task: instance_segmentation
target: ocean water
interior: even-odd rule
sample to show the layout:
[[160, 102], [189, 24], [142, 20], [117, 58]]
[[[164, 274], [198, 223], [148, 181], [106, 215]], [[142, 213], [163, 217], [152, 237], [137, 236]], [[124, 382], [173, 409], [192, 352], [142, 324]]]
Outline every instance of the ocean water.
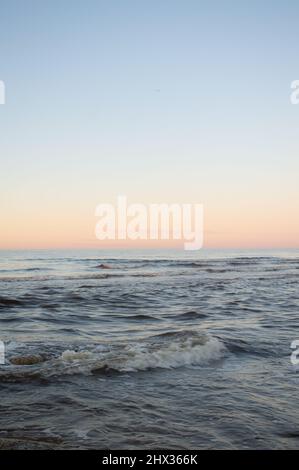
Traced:
[[124, 251], [120, 252], [82, 251], [1, 251], [0, 259], [0, 339], [5, 345], [5, 363], [0, 366], [0, 448], [37, 449], [41, 448], [74, 449], [290, 449], [299, 447], [299, 372], [291, 362], [291, 342], [299, 337], [299, 251], [232, 252], [222, 251], [178, 252]]

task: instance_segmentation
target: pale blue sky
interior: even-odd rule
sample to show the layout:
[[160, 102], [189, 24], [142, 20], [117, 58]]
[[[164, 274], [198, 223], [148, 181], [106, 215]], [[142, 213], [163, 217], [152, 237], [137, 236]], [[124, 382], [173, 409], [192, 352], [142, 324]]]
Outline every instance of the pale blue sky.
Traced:
[[298, 173], [298, 154], [299, 106], [290, 106], [290, 82], [299, 78], [298, 49], [299, 1], [215, 1], [185, 0], [133, 1], [69, 0], [33, 1], [11, 0], [1, 3], [0, 26], [0, 78], [6, 82], [7, 104], [0, 107], [0, 129], [1, 189], [6, 195], [5, 211], [21, 202], [39, 199], [51, 210], [55, 210], [54, 198], [70, 205], [74, 200], [92, 210], [102, 199], [111, 199], [122, 193], [137, 200], [194, 200], [208, 204], [218, 197], [228, 202], [251, 192], [277, 196], [278, 184], [293, 194], [284, 196], [293, 199]]

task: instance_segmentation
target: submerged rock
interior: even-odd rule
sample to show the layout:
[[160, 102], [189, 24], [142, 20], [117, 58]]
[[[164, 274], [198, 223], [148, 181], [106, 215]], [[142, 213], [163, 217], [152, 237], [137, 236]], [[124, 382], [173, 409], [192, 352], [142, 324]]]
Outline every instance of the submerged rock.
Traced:
[[45, 361], [45, 359], [43, 356], [39, 355], [29, 355], [25, 356], [19, 356], [13, 357], [10, 359], [10, 363], [16, 365], [31, 365], [40, 363]]

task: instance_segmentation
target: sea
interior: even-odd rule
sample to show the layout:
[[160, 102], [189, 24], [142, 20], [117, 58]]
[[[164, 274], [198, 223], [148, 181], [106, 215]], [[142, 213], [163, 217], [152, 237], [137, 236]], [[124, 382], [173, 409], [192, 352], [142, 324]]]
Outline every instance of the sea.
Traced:
[[299, 447], [299, 368], [291, 358], [293, 341], [299, 340], [299, 250], [234, 251], [230, 250], [202, 250], [193, 252], [174, 250], [104, 251], [98, 250], [0, 251], [0, 372], [0, 449], [294, 449]]

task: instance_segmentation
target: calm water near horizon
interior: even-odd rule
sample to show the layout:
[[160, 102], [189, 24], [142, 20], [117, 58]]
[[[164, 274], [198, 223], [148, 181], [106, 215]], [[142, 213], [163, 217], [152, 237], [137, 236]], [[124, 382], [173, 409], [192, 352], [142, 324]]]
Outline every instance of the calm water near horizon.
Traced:
[[290, 449], [299, 447], [299, 413], [298, 409], [299, 373], [291, 363], [291, 342], [299, 338], [299, 250], [205, 250], [198, 252], [166, 251], [35, 250], [31, 251], [0, 251], [0, 340], [5, 343], [6, 362], [0, 368], [0, 448], [135, 449], [206, 449], [257, 449], [261, 448]]

